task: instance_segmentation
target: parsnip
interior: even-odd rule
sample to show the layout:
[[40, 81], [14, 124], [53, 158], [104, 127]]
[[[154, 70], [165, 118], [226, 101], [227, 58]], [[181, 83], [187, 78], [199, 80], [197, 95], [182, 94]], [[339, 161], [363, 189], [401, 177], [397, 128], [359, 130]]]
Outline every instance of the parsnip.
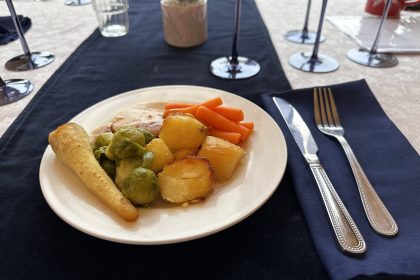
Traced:
[[129, 221], [135, 221], [138, 217], [138, 210], [123, 195], [117, 188], [113, 182], [101, 167], [94, 157], [89, 141], [88, 135], [84, 129], [75, 123], [68, 123], [58, 127], [57, 129], [49, 134], [49, 142], [57, 156], [62, 162], [72, 169], [75, 174], [81, 179], [86, 187], [99, 199], [123, 219]]

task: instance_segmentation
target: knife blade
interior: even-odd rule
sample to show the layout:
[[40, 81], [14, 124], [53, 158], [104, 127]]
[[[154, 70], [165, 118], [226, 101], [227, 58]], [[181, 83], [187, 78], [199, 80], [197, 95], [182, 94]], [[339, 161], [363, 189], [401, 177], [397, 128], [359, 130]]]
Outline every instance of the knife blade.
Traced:
[[285, 121], [296, 143], [309, 166], [317, 184], [337, 242], [339, 248], [342, 252], [356, 254], [361, 254], [365, 252], [366, 248], [366, 243], [355, 223], [338, 194], [328, 177], [317, 155], [318, 147], [308, 127], [296, 109], [284, 99], [277, 97], [273, 97], [273, 100]]

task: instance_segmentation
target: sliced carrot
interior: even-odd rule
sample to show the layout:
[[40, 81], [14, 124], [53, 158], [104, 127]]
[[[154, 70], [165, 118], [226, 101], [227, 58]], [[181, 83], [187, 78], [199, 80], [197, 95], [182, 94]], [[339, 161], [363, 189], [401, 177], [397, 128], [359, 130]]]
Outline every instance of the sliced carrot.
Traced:
[[209, 131], [209, 135], [217, 137], [223, 139], [232, 143], [233, 144], [237, 144], [239, 143], [241, 138], [241, 134], [239, 133], [233, 132], [229, 132], [216, 129], [212, 129]]
[[222, 105], [223, 103], [222, 99], [220, 97], [217, 97], [210, 99], [202, 103], [195, 105], [189, 107], [179, 108], [170, 109], [165, 111], [163, 116], [164, 118], [170, 114], [173, 113], [187, 113], [195, 115], [196, 113], [197, 108], [200, 106], [204, 106], [209, 108], [213, 108]]
[[239, 124], [247, 128], [251, 131], [255, 130], [254, 129], [254, 123], [252, 122], [240, 122]]
[[196, 112], [196, 117], [200, 120], [213, 127], [217, 129], [226, 131], [240, 133], [241, 135], [241, 140], [245, 140], [249, 134], [249, 130], [245, 127], [228, 119], [225, 117], [203, 106], [199, 106]]
[[223, 106], [217, 106], [219, 107], [210, 108], [214, 111], [233, 121], [242, 121], [244, 118], [244, 114], [242, 110], [238, 108]]
[[165, 110], [176, 109], [190, 107], [195, 105], [196, 104], [180, 103], [169, 103], [165, 105]]

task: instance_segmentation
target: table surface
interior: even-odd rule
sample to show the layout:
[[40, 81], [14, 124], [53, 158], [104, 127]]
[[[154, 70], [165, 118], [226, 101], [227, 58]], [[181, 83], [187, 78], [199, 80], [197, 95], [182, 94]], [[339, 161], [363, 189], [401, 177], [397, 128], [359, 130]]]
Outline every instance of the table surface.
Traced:
[[[296, 1], [256, 0], [259, 9], [269, 31], [273, 42], [285, 72], [293, 88], [301, 88], [328, 85], [362, 79], [366, 79], [373, 92], [386, 113], [406, 137], [420, 155], [420, 97], [419, 86], [420, 70], [417, 66], [420, 62], [420, 55], [398, 55], [399, 63], [395, 68], [376, 69], [359, 65], [346, 58], [346, 52], [358, 45], [329, 23], [324, 24], [323, 34], [328, 38], [320, 47], [320, 52], [334, 57], [340, 62], [340, 68], [333, 73], [321, 74], [306, 73], [295, 69], [288, 65], [288, 58], [296, 52], [311, 51], [312, 46], [289, 43], [282, 38], [285, 31], [302, 28], [306, 1]], [[22, 78], [31, 80], [35, 86], [35, 92], [15, 103], [0, 107], [0, 136], [4, 133], [37, 92], [48, 79], [69, 56], [93, 31], [97, 26], [96, 18], [91, 5], [72, 7], [65, 6], [63, 0], [55, 0], [35, 2], [29, 1], [15, 0], [14, 4], [18, 14], [22, 14], [31, 18], [33, 22], [33, 26], [26, 36], [29, 45], [32, 51], [52, 51], [56, 56], [56, 61], [45, 67], [34, 71], [22, 72], [12, 72], [5, 69], [4, 65], [7, 60], [23, 52], [19, 40], [0, 47], [1, 78], [5, 79]], [[366, 15], [363, 11], [365, 0], [356, 0], [352, 1], [331, 1], [327, 9], [327, 16], [344, 15]], [[310, 30], [316, 29], [321, 4], [321, 0], [314, 0], [312, 4], [310, 23]], [[0, 16], [9, 15], [6, 4], [3, 0], [0, 4]]]

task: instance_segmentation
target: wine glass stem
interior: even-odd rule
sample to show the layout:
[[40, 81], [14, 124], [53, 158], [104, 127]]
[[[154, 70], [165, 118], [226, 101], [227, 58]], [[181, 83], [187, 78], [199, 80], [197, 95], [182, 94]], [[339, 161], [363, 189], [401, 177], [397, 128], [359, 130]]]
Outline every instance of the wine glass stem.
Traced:
[[307, 37], [308, 30], [309, 18], [310, 11], [311, 5], [311, 0], [308, 0], [306, 12], [304, 24], [302, 31], [302, 37]]
[[387, 0], [385, 5], [383, 13], [379, 27], [378, 31], [376, 35], [375, 39], [370, 51], [371, 54], [375, 54], [377, 51], [380, 39], [380, 36], [382, 32], [385, 20], [387, 18], [390, 8], [391, 8], [392, 0]]
[[6, 86], [6, 84], [0, 76], [0, 88], [2, 88]]
[[232, 64], [238, 64], [238, 53], [237, 48], [239, 36], [240, 24], [240, 18], [241, 4], [242, 0], [236, 0], [235, 13], [235, 27], [232, 50], [231, 61]]
[[321, 13], [319, 23], [316, 37], [314, 45], [313, 52], [311, 58], [311, 60], [318, 60], [318, 55], [320, 40], [322, 28], [323, 23], [326, 9], [327, 4], [327, 0], [323, 0], [322, 3]]
[[19, 37], [24, 53], [25, 56], [30, 57], [31, 55], [31, 51], [30, 53], [29, 47], [24, 36], [22, 27], [21, 26], [19, 19], [16, 13], [15, 9], [11, 0], [6, 0], [7, 5], [12, 17], [13, 22], [17, 33]]

